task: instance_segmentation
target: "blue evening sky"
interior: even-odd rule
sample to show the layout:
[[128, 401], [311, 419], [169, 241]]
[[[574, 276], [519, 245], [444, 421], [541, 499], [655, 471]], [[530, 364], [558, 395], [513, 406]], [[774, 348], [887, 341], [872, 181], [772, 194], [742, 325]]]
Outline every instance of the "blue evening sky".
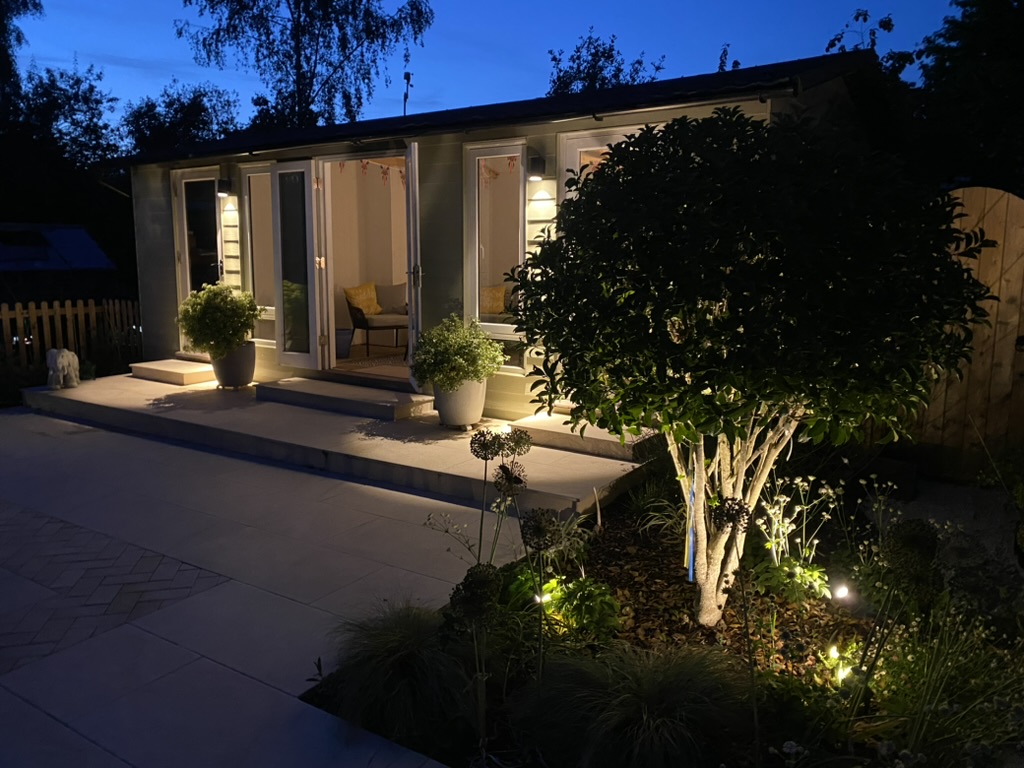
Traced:
[[[715, 71], [722, 43], [731, 43], [731, 56], [747, 66], [822, 54], [828, 39], [848, 21], [857, 7], [866, 7], [874, 20], [891, 12], [896, 25], [894, 33], [882, 36], [880, 50], [909, 48], [937, 29], [949, 11], [948, 0], [706, 0], [616, 0], [518, 0], [434, 0], [435, 22], [426, 35], [423, 48], [414, 48], [409, 69], [413, 75], [409, 112], [419, 112], [543, 96], [551, 69], [548, 48], [571, 50], [590, 25], [601, 38], [616, 34], [618, 47], [629, 60], [645, 50], [648, 60], [665, 54], [664, 78]], [[249, 98], [261, 88], [257, 77], [229, 66], [225, 71], [196, 65], [187, 42], [175, 37], [174, 20], [196, 17], [192, 8], [187, 13], [179, 0], [42, 0], [45, 16], [20, 22], [28, 40], [20, 56], [23, 65], [70, 67], [75, 57], [82, 68], [93, 63], [104, 72], [104, 87], [124, 103], [157, 93], [174, 78], [187, 83], [208, 80], [238, 93], [244, 115], [249, 113]], [[391, 87], [381, 84], [363, 116], [380, 117], [402, 114], [403, 66], [400, 57], [390, 64]], [[385, 8], [396, 7], [395, 0], [384, 0]]]

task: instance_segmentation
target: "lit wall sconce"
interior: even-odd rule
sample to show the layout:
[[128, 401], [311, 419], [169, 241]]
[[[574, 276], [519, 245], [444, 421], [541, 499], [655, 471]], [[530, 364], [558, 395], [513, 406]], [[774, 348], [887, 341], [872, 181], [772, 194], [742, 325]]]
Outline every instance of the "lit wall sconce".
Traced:
[[539, 154], [530, 154], [528, 157], [527, 167], [528, 173], [528, 180], [532, 182], [537, 182], [542, 180], [546, 173], [546, 162], [544, 156]]
[[232, 184], [230, 179], [217, 179], [217, 196], [220, 198], [227, 198], [232, 192]]

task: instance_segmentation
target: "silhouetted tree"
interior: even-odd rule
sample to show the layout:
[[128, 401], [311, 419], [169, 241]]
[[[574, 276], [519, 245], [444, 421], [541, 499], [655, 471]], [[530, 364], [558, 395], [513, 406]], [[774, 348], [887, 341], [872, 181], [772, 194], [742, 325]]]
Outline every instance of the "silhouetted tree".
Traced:
[[635, 84], [654, 81], [664, 68], [664, 55], [656, 61], [646, 62], [642, 50], [637, 58], [628, 64], [616, 46], [616, 36], [612, 35], [607, 41], [594, 35], [594, 28], [589, 27], [587, 37], [579, 37], [579, 42], [566, 60], [564, 50], [549, 49], [552, 67], [547, 96], [553, 96], [592, 91], [620, 85]]
[[137, 102], [129, 102], [119, 125], [124, 149], [131, 153], [149, 153], [177, 149], [198, 143], [216, 140], [237, 129], [236, 113], [238, 108], [238, 100], [236, 95], [211, 83], [183, 84], [175, 80], [163, 89], [157, 98], [147, 97]]
[[20, 76], [17, 65], [17, 51], [25, 42], [24, 34], [14, 21], [20, 17], [42, 15], [43, 9], [39, 0], [0, 0], [0, 126], [6, 125], [14, 116], [21, 91]]
[[53, 142], [69, 161], [79, 167], [88, 167], [118, 154], [108, 116], [113, 113], [117, 99], [101, 89], [103, 73], [91, 65], [83, 71], [79, 69], [76, 61], [72, 69], [30, 69], [26, 76], [20, 106], [20, 116], [23, 130], [38, 142]]
[[970, 183], [998, 187], [1024, 196], [1024, 104], [1018, 97], [1024, 84], [1024, 55], [1020, 42], [1024, 34], [1024, 5], [1018, 0], [953, 0], [951, 6], [960, 13], [945, 17], [942, 28], [924, 39], [919, 55], [925, 104], [924, 110], [931, 146], [935, 147], [934, 160], [949, 169], [947, 175], [952, 183]]
[[422, 43], [422, 36], [435, 17], [427, 0], [407, 0], [393, 13], [384, 12], [380, 0], [183, 0], [185, 7], [194, 6], [201, 16], [210, 16], [211, 27], [180, 21], [176, 23], [177, 35], [190, 41], [198, 63], [224, 68], [230, 54], [242, 64], [255, 70], [271, 93], [253, 99], [258, 110], [255, 124], [307, 126], [357, 119], [367, 98], [372, 97], [375, 82], [384, 71], [383, 61], [401, 44], [408, 63], [410, 43]]

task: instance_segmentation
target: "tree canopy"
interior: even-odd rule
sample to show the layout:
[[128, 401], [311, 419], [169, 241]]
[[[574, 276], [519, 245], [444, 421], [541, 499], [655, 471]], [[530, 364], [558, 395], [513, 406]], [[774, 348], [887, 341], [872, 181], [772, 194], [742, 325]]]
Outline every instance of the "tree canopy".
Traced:
[[25, 79], [20, 107], [20, 117], [23, 129], [40, 142], [54, 142], [74, 165], [84, 168], [114, 156], [117, 150], [109, 117], [114, 111], [117, 99], [102, 89], [103, 73], [91, 65], [80, 71], [76, 61], [72, 69], [30, 69]]
[[258, 109], [255, 123], [297, 127], [336, 123], [341, 118], [351, 121], [357, 119], [366, 100], [373, 95], [375, 83], [384, 71], [383, 61], [401, 45], [408, 62], [410, 43], [422, 43], [423, 35], [435, 16], [427, 0], [407, 0], [392, 13], [385, 12], [380, 0], [183, 0], [185, 7], [196, 7], [201, 17], [210, 17], [210, 26], [177, 21], [177, 35], [190, 41], [198, 63], [224, 68], [230, 57], [255, 70], [269, 91], [253, 100]]
[[607, 41], [595, 35], [591, 26], [586, 37], [582, 37], [566, 61], [564, 50], [549, 50], [552, 68], [547, 96], [553, 96], [592, 91], [620, 85], [635, 84], [654, 81], [664, 68], [664, 55], [655, 61], [645, 62], [643, 50], [636, 59], [628, 64], [616, 46], [617, 37], [613, 34]]
[[982, 239], [955, 227], [957, 201], [909, 175], [898, 158], [872, 149], [842, 124], [787, 120], [769, 127], [735, 109], [720, 108], [706, 119], [679, 118], [660, 128], [648, 127], [610, 148], [603, 163], [569, 179], [553, 236], [545, 240], [514, 277], [519, 298], [518, 330], [545, 352], [538, 402], [550, 408], [562, 397], [573, 401], [572, 422], [586, 421], [621, 435], [652, 427], [665, 433], [687, 497], [695, 493], [696, 562], [703, 623], [717, 622], [742, 541], [744, 521], [720, 516], [730, 499], [750, 511], [778, 457], [801, 425], [805, 439], [844, 442], [869, 420], [890, 435], [901, 434], [906, 416], [926, 403], [939, 370], [954, 368], [969, 356], [973, 325], [987, 316], [981, 304], [989, 293], [953, 251], [969, 259], [978, 254]]
[[920, 60], [928, 144], [937, 159], [949, 169], [947, 176], [954, 180], [968, 180], [974, 184], [996, 187], [1024, 196], [1024, 135], [1020, 127], [1024, 118], [1024, 105], [1015, 96], [1024, 85], [1024, 56], [1020, 44], [1024, 31], [1024, 5], [1017, 0], [952, 0], [951, 5], [960, 13], [945, 17], [942, 27], [924, 40], [917, 55]]
[[128, 102], [120, 124], [122, 140], [126, 150], [133, 153], [166, 151], [221, 138], [238, 127], [235, 116], [238, 104], [236, 95], [211, 83], [185, 84], [174, 81], [163, 89], [157, 98], [146, 97], [138, 102]]
[[0, 0], [0, 125], [6, 124], [14, 115], [20, 93], [20, 75], [17, 65], [17, 51], [25, 42], [25, 36], [15, 22], [20, 17], [42, 15], [43, 9], [39, 0]]

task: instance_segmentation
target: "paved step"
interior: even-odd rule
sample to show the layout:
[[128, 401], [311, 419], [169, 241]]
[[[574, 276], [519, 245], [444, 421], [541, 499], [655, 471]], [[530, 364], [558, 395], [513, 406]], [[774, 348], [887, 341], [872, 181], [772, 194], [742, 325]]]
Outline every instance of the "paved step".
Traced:
[[256, 384], [256, 399], [351, 415], [391, 421], [424, 415], [433, 410], [433, 396], [392, 391], [322, 380], [295, 377], [273, 382]]
[[215, 377], [212, 366], [206, 363], [177, 359], [167, 359], [163, 360], [130, 364], [132, 375], [137, 378], [182, 386], [214, 381]]
[[573, 432], [567, 423], [567, 416], [556, 412], [551, 415], [539, 414], [514, 421], [513, 426], [523, 429], [529, 433], [535, 445], [625, 461], [634, 461], [633, 441], [629, 439], [624, 443], [615, 435], [589, 424], [581, 435], [579, 431]]
[[[35, 410], [129, 432], [179, 441], [191, 445], [372, 482], [411, 492], [424, 492], [468, 504], [478, 504], [483, 497], [482, 464], [469, 452], [472, 433], [445, 429], [438, 424], [436, 413], [392, 421], [319, 410], [257, 399], [254, 387], [221, 391], [213, 382], [183, 387], [126, 376], [114, 376], [86, 382], [74, 389], [50, 390], [41, 387], [23, 390], [24, 403]], [[523, 459], [529, 487], [520, 498], [520, 506], [588, 511], [628, 486], [638, 465], [631, 462], [579, 454], [538, 446]], [[506, 422], [485, 420], [484, 427], [503, 428]], [[493, 488], [487, 487], [488, 498], [493, 498]]]

